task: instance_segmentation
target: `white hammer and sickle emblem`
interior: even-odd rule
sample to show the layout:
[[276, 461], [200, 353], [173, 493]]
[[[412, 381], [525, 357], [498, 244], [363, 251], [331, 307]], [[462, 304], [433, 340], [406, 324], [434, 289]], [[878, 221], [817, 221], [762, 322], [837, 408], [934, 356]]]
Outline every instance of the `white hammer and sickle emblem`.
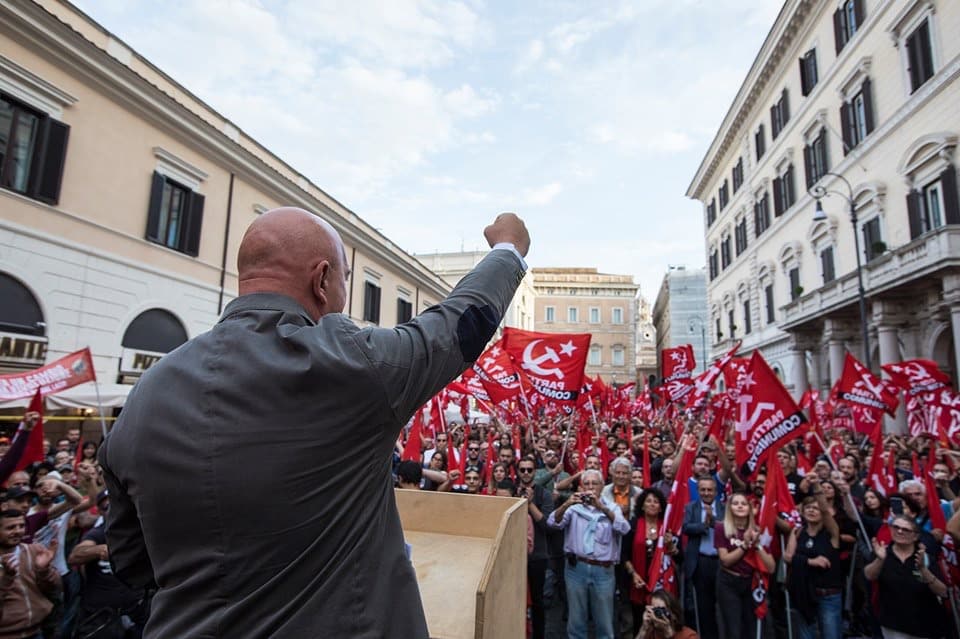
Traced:
[[561, 370], [554, 368], [546, 369], [540, 365], [546, 362], [560, 363], [560, 358], [556, 351], [549, 347], [545, 347], [545, 353], [537, 358], [532, 357], [534, 347], [543, 340], [538, 339], [530, 342], [525, 348], [523, 354], [523, 368], [541, 376], [555, 376], [559, 379], [563, 379], [564, 376]]

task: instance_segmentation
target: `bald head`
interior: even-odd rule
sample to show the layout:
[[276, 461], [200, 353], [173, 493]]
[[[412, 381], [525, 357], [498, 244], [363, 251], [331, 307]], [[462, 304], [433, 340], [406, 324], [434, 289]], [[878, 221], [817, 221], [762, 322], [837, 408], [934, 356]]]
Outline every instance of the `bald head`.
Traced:
[[261, 292], [277, 293], [289, 296], [299, 302], [315, 321], [325, 314], [342, 312], [346, 299], [346, 284], [349, 274], [343, 243], [337, 231], [325, 221], [299, 208], [285, 207], [271, 210], [258, 217], [247, 230], [241, 242], [238, 255], [239, 293], [243, 295]]

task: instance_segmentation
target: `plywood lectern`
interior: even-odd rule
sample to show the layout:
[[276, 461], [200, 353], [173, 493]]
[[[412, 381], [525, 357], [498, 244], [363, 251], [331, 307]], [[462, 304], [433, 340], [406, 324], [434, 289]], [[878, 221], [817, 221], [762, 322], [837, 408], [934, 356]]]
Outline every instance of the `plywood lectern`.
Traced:
[[430, 636], [439, 639], [521, 639], [525, 638], [527, 509], [523, 499], [397, 489], [396, 497], [406, 542], [412, 546], [411, 559], [416, 572]]

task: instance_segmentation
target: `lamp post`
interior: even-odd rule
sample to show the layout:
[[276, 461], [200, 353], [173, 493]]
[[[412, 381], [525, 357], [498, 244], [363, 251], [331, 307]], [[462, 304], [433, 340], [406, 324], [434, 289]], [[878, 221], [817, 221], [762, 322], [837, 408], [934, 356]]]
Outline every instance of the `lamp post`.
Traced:
[[692, 316], [689, 320], [689, 331], [692, 335], [695, 331], [695, 325], [699, 322], [701, 335], [702, 363], [702, 367], [705, 372], [707, 368], [707, 365], [705, 331], [705, 325], [703, 319], [698, 316]]
[[824, 221], [828, 218], [822, 207], [821, 199], [829, 195], [835, 195], [845, 199], [849, 207], [850, 219], [854, 236], [857, 271], [859, 312], [864, 350], [864, 362], [868, 370], [872, 369], [866, 308], [865, 291], [863, 283], [862, 268], [860, 249], [858, 222], [852, 187], [848, 180], [841, 175], [830, 172], [822, 174], [821, 179], [826, 176], [832, 176], [840, 180], [846, 186], [847, 194], [840, 191], [829, 190], [821, 185], [819, 181], [808, 189], [808, 193], [817, 200], [813, 221]]

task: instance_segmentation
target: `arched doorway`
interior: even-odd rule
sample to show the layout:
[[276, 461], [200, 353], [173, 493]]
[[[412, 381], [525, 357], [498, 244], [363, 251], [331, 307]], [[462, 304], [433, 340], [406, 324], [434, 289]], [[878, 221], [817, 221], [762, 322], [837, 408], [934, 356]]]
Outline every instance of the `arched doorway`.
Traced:
[[19, 280], [6, 273], [0, 272], [0, 373], [5, 373], [27, 370], [41, 366], [45, 363], [47, 348], [46, 325], [40, 305], [33, 293]]
[[939, 333], [934, 341], [931, 357], [942, 371], [949, 375], [954, 382], [955, 389], [960, 384], [957, 379], [957, 374], [954, 356], [954, 335], [948, 323], [943, 330]]
[[118, 379], [118, 383], [133, 383], [151, 366], [166, 354], [187, 341], [188, 336], [185, 328], [178, 318], [166, 310], [155, 308], [140, 313], [128, 326], [122, 338], [122, 352]]

